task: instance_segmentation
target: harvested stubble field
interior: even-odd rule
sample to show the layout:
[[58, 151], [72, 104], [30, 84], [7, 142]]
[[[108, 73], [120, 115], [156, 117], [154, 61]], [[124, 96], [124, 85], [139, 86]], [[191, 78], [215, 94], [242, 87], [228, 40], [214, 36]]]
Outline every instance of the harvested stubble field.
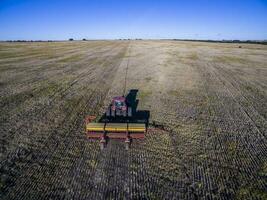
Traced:
[[[88, 41], [82, 42], [36, 43], [0, 43], [0, 199], [221, 199], [266, 199], [267, 175], [267, 104], [267, 46], [246, 44], [239, 48], [240, 44], [225, 44], [167, 41]], [[101, 115], [111, 98], [122, 93], [125, 70], [129, 59], [127, 90], [138, 88], [139, 110], [150, 110], [150, 121], [162, 125], [163, 129], [150, 129], [144, 141], [135, 141], [129, 151], [125, 151], [123, 142], [111, 140], [105, 150], [100, 151], [98, 141], [88, 141], [84, 131], [84, 119], [86, 115]]]

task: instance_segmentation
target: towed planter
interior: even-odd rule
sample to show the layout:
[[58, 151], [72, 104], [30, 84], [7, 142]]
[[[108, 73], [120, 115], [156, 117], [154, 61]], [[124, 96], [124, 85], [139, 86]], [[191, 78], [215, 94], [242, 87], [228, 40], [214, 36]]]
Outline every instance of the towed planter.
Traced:
[[124, 140], [125, 144], [125, 148], [127, 151], [130, 147], [131, 143], [133, 139], [144, 139], [146, 131], [147, 131], [146, 124], [144, 123], [127, 123], [129, 122], [124, 123], [102, 122], [95, 122], [93, 121], [97, 118], [94, 116], [88, 116], [86, 119], [86, 131], [88, 138], [93, 139], [99, 139], [100, 141], [100, 148], [103, 149], [105, 148], [109, 139], [113, 139]]

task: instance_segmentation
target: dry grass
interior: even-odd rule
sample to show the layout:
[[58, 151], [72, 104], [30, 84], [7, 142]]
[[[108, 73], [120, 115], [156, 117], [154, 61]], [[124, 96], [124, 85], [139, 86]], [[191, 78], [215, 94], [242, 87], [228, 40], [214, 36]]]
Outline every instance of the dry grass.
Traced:
[[[237, 44], [224, 44], [189, 42], [160, 41], [90, 41], [84, 42], [34, 43], [0, 43], [0, 104], [1, 108], [0, 121], [0, 199], [7, 199], [170, 199], [266, 199], [266, 161], [267, 143], [266, 139], [267, 87], [267, 47], [262, 45], [243, 45], [239, 49]], [[154, 129], [148, 132], [144, 141], [134, 141], [132, 149], [125, 152], [123, 142], [111, 140], [106, 150], [101, 152], [97, 141], [89, 141], [84, 132], [84, 119], [86, 115], [101, 115], [113, 96], [122, 94], [125, 70], [129, 59], [127, 90], [138, 89], [138, 110], [150, 110], [150, 120], [164, 126], [164, 130]]]

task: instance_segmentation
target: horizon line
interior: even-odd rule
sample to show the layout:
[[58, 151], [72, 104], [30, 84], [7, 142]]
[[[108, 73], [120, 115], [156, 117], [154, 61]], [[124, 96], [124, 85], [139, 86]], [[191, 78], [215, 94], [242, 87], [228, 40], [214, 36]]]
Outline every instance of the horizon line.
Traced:
[[110, 38], [89, 39], [87, 38], [78, 39], [71, 38], [67, 39], [13, 39], [1, 40], [0, 38], [0, 42], [53, 42], [76, 41], [95, 41], [108, 40], [112, 41], [117, 40], [168, 40], [187, 41], [200, 41], [227, 42], [267, 42], [267, 39], [197, 39], [179, 38], [116, 38], [118, 39]]

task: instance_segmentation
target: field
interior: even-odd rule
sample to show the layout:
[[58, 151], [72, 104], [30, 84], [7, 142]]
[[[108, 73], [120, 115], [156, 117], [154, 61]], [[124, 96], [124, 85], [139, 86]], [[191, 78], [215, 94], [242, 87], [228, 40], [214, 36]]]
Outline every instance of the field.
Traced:
[[[0, 43], [0, 199], [159, 199], [267, 199], [267, 85], [267, 45], [206, 43], [202, 42], [150, 41], [101, 41], [34, 43]], [[99, 141], [90, 141], [86, 136], [84, 129], [84, 120], [87, 115], [102, 115], [112, 96], [121, 95], [127, 65], [128, 63], [127, 90], [137, 89], [138, 110], [147, 110], [150, 114], [149, 122], [160, 128], [151, 126], [144, 141], [134, 141], [130, 150], [125, 152], [123, 141], [110, 141], [106, 149], [100, 152]]]

